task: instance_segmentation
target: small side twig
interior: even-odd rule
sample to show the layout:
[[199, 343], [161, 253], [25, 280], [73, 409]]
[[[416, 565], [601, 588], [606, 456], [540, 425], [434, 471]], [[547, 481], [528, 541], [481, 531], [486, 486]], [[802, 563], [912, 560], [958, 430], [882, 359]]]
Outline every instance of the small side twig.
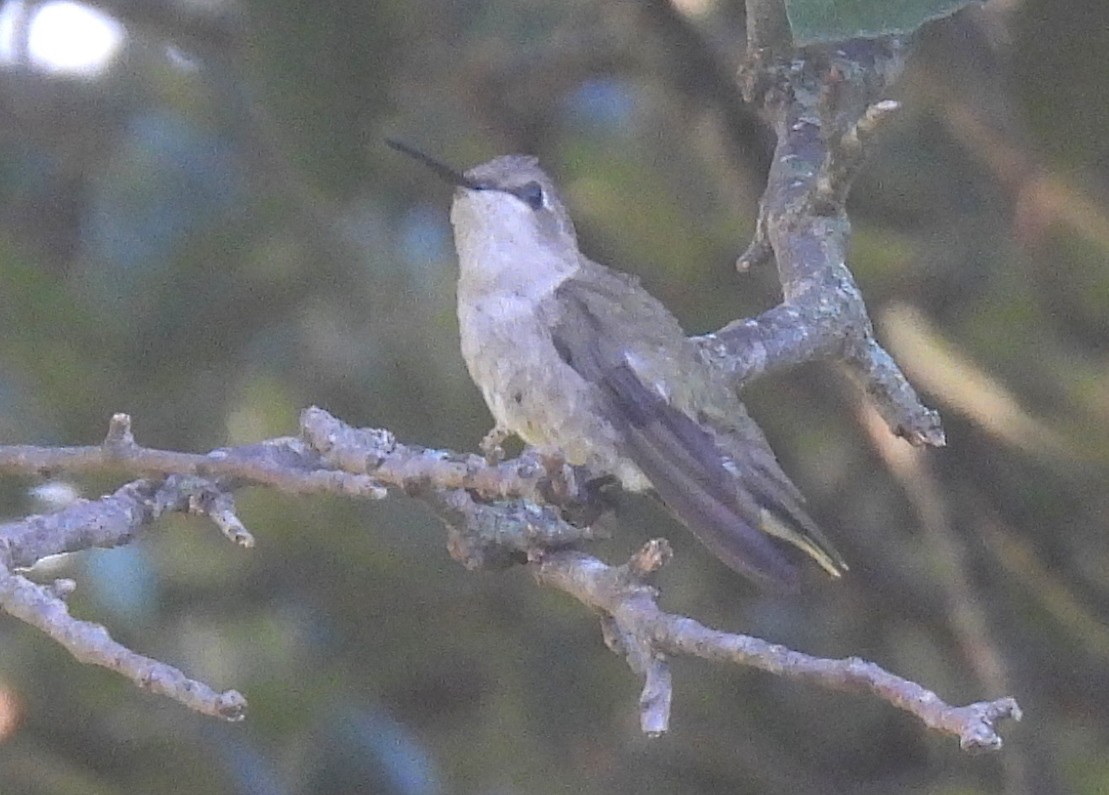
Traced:
[[226, 538], [244, 548], [253, 548], [255, 541], [252, 534], [248, 531], [236, 513], [234, 498], [230, 492], [213, 488], [203, 490], [189, 500], [189, 513], [206, 516], [218, 527]]

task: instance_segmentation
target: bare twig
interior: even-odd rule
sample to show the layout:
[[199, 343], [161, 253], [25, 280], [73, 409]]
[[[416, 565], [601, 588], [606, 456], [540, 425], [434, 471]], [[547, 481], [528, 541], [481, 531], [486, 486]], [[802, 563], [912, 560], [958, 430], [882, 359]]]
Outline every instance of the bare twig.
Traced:
[[197, 496], [211, 491], [210, 483], [175, 476], [160, 484], [146, 480], [131, 482], [112, 494], [95, 501], [79, 500], [55, 514], [29, 517], [21, 521], [0, 526], [0, 608], [46, 633], [66, 648], [79, 661], [103, 666], [126, 676], [141, 687], [177, 700], [197, 712], [236, 721], [245, 716], [246, 700], [236, 691], [217, 692], [201, 682], [190, 679], [176, 668], [135, 653], [113, 640], [103, 626], [71, 617], [63, 600], [75, 587], [72, 581], [59, 581], [47, 586], [39, 585], [12, 571], [16, 568], [27, 568], [46, 556], [96, 547], [114, 547], [130, 542], [167, 511], [186, 511]]
[[1006, 444], [1038, 458], [1059, 461], [1074, 460], [1082, 455], [1050, 426], [1024, 409], [1014, 394], [980, 365], [958, 350], [929, 320], [923, 312], [911, 305], [900, 303], [887, 306], [877, 320], [892, 349], [914, 379], [950, 409], [964, 415], [988, 433]]
[[227, 539], [245, 548], [253, 548], [256, 541], [237, 516], [233, 494], [216, 489], [211, 489], [200, 492], [189, 500], [189, 513], [206, 516], [218, 527]]
[[6, 612], [39, 629], [63, 646], [80, 662], [102, 666], [125, 676], [141, 688], [171, 698], [200, 713], [237, 722], [245, 717], [246, 699], [234, 689], [218, 693], [203, 683], [190, 679], [174, 667], [131, 651], [114, 640], [102, 625], [72, 618], [61, 595], [73, 589], [66, 584], [59, 588], [39, 585], [0, 566], [0, 604]]
[[524, 562], [541, 551], [565, 547], [596, 537], [593, 528], [578, 527], [565, 521], [557, 509], [522, 500], [496, 502], [491, 504], [479, 501], [463, 490], [427, 491], [419, 495], [429, 503], [448, 527], [448, 549], [452, 557], [470, 569], [497, 569]]
[[969, 751], [998, 750], [1003, 742], [996, 725], [1005, 718], [1020, 719], [1020, 710], [1014, 699], [1006, 698], [960, 706], [948, 705], [935, 694], [917, 684], [891, 674], [875, 664], [858, 658], [834, 660], [813, 657], [758, 638], [716, 631], [689, 618], [663, 612], [656, 603], [656, 593], [629, 573], [628, 567], [612, 567], [581, 552], [567, 551], [546, 555], [532, 567], [540, 581], [574, 596], [581, 602], [603, 612], [610, 627], [605, 635], [619, 637], [620, 651], [628, 655], [632, 668], [646, 680], [641, 706], [642, 723], [652, 721], [656, 732], [665, 728], [662, 712], [656, 705], [670, 702], [669, 675], [654, 670], [644, 673], [644, 659], [650, 666], [665, 666], [663, 654], [681, 654], [719, 662], [749, 666], [779, 675], [813, 682], [832, 689], [868, 692], [919, 718], [928, 728], [958, 737], [962, 748]]

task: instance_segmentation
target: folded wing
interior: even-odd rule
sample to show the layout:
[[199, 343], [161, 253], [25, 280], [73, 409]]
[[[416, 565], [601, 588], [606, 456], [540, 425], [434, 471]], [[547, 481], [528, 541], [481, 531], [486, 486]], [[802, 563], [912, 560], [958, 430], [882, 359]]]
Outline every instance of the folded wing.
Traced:
[[636, 463], [663, 502], [713, 554], [728, 566], [763, 585], [792, 591], [798, 584], [797, 569], [770, 537], [775, 535], [806, 550], [831, 572], [838, 574], [839, 556], [825, 551], [823, 536], [812, 537], [808, 530], [816, 527], [800, 507], [799, 495], [789, 481], [754, 465], [748, 471], [722, 448], [712, 433], [674, 405], [659, 391], [644, 383], [632, 366], [622, 341], [605, 335], [585, 286], [571, 285], [559, 289], [560, 322], [552, 329], [552, 339], [563, 360], [595, 387], [601, 411], [623, 440], [621, 453]]

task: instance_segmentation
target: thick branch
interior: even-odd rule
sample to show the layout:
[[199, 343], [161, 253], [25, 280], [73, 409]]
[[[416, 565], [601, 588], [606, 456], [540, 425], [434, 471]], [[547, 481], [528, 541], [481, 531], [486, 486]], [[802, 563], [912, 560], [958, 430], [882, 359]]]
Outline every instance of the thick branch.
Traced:
[[793, 51], [793, 40], [791, 28], [786, 12], [785, 0], [746, 0], [746, 21], [748, 53], [763, 51], [775, 57], [788, 57]]
[[867, 141], [897, 106], [879, 97], [900, 70], [905, 54], [898, 39], [849, 42], [834, 50], [805, 49], [792, 61], [767, 62], [764, 58], [750, 56], [744, 77], [748, 98], [760, 103], [778, 138], [773, 161], [757, 221], [755, 239], [738, 264], [742, 269], [774, 259], [777, 265], [785, 302], [753, 319], [739, 321], [699, 340], [707, 360], [731, 373], [740, 381], [820, 358], [840, 360], [862, 386], [892, 431], [916, 445], [943, 445], [945, 437], [937, 414], [923, 405], [893, 359], [877, 344], [861, 293], [846, 263], [851, 226], [844, 207], [851, 181], [861, 165]]

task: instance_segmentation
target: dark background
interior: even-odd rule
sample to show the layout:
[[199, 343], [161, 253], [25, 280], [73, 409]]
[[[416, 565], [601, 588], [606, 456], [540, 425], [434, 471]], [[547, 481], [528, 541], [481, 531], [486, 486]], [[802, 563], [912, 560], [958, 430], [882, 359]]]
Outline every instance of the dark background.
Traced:
[[[13, 619], [0, 619], [0, 790], [4, 793], [476, 793], [1100, 793], [1109, 791], [1109, 499], [1109, 101], [1109, 5], [1016, 0], [929, 27], [897, 92], [905, 111], [887, 128], [853, 193], [853, 265], [882, 338], [945, 421], [949, 447], [916, 456], [873, 423], [859, 390], [830, 365], [814, 364], [750, 387], [747, 402], [853, 569], [842, 583], [812, 575], [798, 598], [760, 597], [649, 506], [632, 500], [617, 537], [594, 550], [614, 562], [655, 534], [671, 537], [678, 556], [661, 578], [665, 608], [825, 656], [864, 655], [957, 703], [1014, 694], [1027, 713], [998, 756], [971, 757], [886, 704], [744, 670], [676, 660], [672, 734], [654, 742], [637, 733], [638, 680], [603, 645], [596, 619], [565, 596], [537, 588], [523, 571], [469, 574], [447, 556], [443, 531], [424, 506], [399, 496], [374, 504], [246, 491], [240, 512], [259, 540], [253, 552], [232, 547], [203, 521], [167, 520], [134, 546], [56, 560], [40, 575], [75, 577], [74, 613], [106, 624], [119, 640], [251, 701], [245, 724], [219, 724], [72, 659], [57, 645]], [[748, 241], [772, 141], [739, 100], [730, 79], [742, 55], [743, 4], [734, 0], [551, 3], [269, 0], [210, 18], [166, 2], [100, 4], [127, 24], [119, 52], [100, 75], [53, 74], [21, 47], [39, 6], [7, 0], [0, 13], [0, 191], [0, 437], [5, 443], [86, 444], [102, 439], [112, 412], [132, 413], [140, 443], [196, 451], [295, 432], [298, 409], [316, 403], [354, 424], [389, 427], [405, 442], [473, 451], [491, 421], [458, 355], [447, 188], [381, 143], [395, 135], [464, 167], [510, 151], [535, 153], [560, 182], [590, 256], [636, 273], [696, 333], [757, 312], [779, 300], [772, 268], [737, 277], [730, 264]], [[0, 510], [12, 518], [41, 509], [27, 479], [0, 482]], [[92, 478], [76, 485], [93, 497], [119, 482]]]

